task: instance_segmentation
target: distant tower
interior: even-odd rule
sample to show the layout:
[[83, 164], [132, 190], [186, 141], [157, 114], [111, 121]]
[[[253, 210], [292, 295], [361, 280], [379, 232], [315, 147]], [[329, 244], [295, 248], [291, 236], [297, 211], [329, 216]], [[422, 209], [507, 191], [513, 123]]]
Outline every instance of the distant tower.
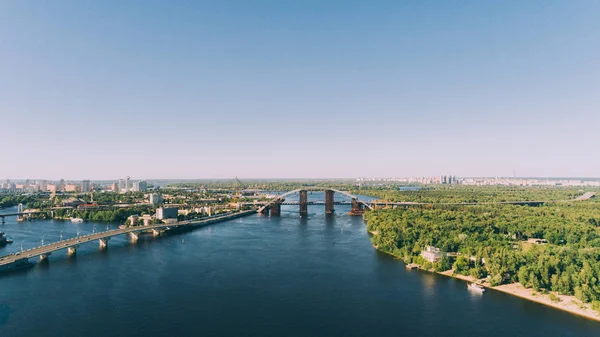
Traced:
[[125, 183], [125, 190], [128, 191], [130, 187], [130, 176], [127, 176]]
[[90, 180], [83, 180], [81, 184], [81, 191], [84, 192], [90, 192], [91, 189]]

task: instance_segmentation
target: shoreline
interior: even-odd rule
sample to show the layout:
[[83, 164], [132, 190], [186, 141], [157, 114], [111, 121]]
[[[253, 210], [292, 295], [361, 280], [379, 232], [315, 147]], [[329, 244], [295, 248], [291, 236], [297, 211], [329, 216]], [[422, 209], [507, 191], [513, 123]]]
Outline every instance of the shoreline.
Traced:
[[[556, 302], [549, 299], [550, 293], [546, 294], [536, 292], [530, 288], [526, 288], [518, 283], [505, 284], [493, 287], [488, 285], [482, 284], [483, 287], [534, 302], [582, 317], [600, 322], [600, 313], [591, 308], [591, 304], [582, 302], [571, 295], [561, 295], [556, 293], [552, 293], [561, 300]], [[474, 277], [457, 274], [451, 269], [443, 272], [437, 272], [433, 270], [427, 270], [423, 269], [419, 266], [418, 270], [430, 272], [440, 275], [468, 282], [473, 282], [477, 280]], [[372, 244], [373, 248], [378, 251], [402, 260], [400, 256], [394, 254], [380, 249], [376, 246]], [[400, 261], [405, 265], [404, 261]]]

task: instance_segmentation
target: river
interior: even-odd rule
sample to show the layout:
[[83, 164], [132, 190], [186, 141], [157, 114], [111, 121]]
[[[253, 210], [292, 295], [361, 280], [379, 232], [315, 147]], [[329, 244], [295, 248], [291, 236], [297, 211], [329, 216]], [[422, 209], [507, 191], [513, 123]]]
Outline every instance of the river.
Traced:
[[[38, 263], [32, 268], [0, 275], [0, 336], [182, 336], [191, 335], [214, 336], [488, 336], [600, 336], [600, 323], [592, 321], [502, 293], [490, 291], [480, 295], [467, 291], [465, 282], [420, 271], [407, 271], [402, 263], [372, 248], [362, 218], [345, 215], [350, 206], [336, 206], [338, 212], [335, 217], [325, 217], [323, 206], [310, 206], [308, 219], [299, 218], [296, 206], [283, 206], [281, 218], [255, 215], [205, 227], [191, 232], [157, 237], [143, 237], [133, 245], [124, 236], [111, 239], [108, 250], [100, 251], [96, 242], [80, 246], [76, 257], [68, 257], [66, 252], [53, 253], [48, 263]], [[106, 229], [107, 224], [93, 223], [73, 224], [67, 221], [39, 220], [18, 224], [14, 218], [8, 218], [8, 223], [0, 228], [16, 242], [0, 249], [0, 255], [28, 248], [64, 237]]]

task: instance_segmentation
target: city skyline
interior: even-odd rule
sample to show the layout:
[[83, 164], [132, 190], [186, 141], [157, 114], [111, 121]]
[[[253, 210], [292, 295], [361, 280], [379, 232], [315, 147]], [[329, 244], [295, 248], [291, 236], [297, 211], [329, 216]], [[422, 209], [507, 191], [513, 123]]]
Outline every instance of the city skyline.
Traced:
[[458, 176], [505, 176], [578, 177], [600, 177], [600, 159], [594, 155], [597, 142], [599, 70], [600, 48], [595, 35], [600, 28], [596, 16], [600, 3], [572, 2], [542, 6], [543, 2], [457, 3], [382, 2], [375, 5], [360, 1], [258, 2], [199, 3], [194, 1], [144, 3], [107, 1], [87, 3], [8, 1], [0, 2], [0, 40], [5, 47], [0, 57], [0, 124], [5, 145], [0, 149], [0, 177], [54, 179], [117, 179], [125, 173], [150, 179], [307, 178], [351, 178], [365, 176], [434, 176], [450, 172]]

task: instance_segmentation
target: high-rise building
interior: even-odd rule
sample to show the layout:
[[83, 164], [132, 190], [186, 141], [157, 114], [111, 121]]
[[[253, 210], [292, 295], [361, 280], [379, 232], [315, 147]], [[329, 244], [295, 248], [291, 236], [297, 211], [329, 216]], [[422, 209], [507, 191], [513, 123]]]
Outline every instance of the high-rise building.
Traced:
[[178, 209], [176, 208], [164, 208], [160, 207], [162, 208], [157, 208], [156, 213], [156, 218], [160, 220], [177, 218], [178, 216]]
[[151, 193], [149, 197], [149, 202], [155, 205], [157, 205], [161, 203], [162, 201], [162, 195], [159, 193]]
[[66, 184], [64, 179], [61, 179], [59, 183], [58, 190], [62, 192], [64, 192], [66, 187]]
[[125, 180], [123, 179], [119, 179], [119, 187], [118, 185], [119, 191], [124, 191], [125, 189]]
[[138, 191], [145, 192], [147, 189], [147, 182], [142, 180], [143, 181], [134, 182], [133, 185], [132, 190], [134, 191]]
[[113, 183], [111, 187], [111, 190], [114, 192], [118, 192], [118, 185], [117, 183]]
[[83, 180], [81, 184], [81, 192], [90, 192], [91, 188], [90, 184], [90, 180]]
[[130, 184], [130, 178], [128, 175], [125, 182], [125, 190], [128, 191], [129, 191], [131, 185]]

